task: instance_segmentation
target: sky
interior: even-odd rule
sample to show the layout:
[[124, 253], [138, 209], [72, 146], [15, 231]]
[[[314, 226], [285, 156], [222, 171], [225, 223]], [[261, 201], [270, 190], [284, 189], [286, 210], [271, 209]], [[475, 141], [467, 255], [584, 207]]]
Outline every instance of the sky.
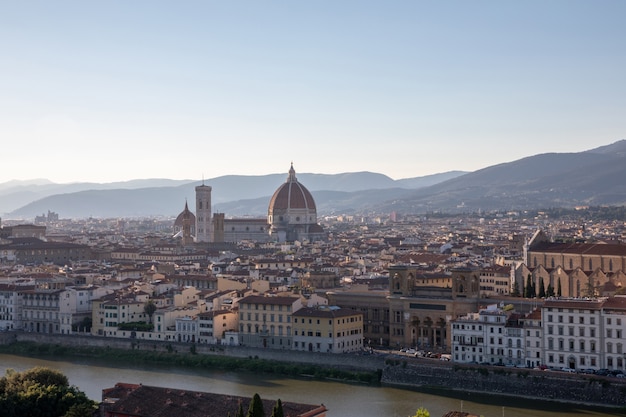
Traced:
[[579, 152], [626, 139], [626, 0], [550, 0], [272, 1], [155, 1], [30, 1], [0, 0], [0, 182], [44, 178], [57, 182], [109, 182], [148, 178], [199, 179], [230, 175], [259, 175], [287, 172], [292, 161], [297, 172], [329, 174], [362, 171], [379, 172], [397, 180], [455, 170], [471, 171], [545, 152]]

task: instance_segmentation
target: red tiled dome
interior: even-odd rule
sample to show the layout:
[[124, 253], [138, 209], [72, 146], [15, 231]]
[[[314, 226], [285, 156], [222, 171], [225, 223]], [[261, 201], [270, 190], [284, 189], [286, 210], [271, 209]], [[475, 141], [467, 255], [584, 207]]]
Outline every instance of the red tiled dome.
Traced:
[[174, 223], [174, 226], [177, 227], [182, 228], [185, 216], [189, 216], [190, 225], [195, 226], [196, 217], [195, 216], [188, 208], [187, 202], [186, 204], [185, 202], [185, 207], [183, 211], [178, 215]]
[[289, 171], [289, 175], [287, 181], [279, 187], [273, 195], [270, 201], [268, 210], [270, 214], [277, 210], [302, 209], [316, 210], [314, 199], [309, 191], [301, 184], [297, 181], [294, 170], [292, 165]]

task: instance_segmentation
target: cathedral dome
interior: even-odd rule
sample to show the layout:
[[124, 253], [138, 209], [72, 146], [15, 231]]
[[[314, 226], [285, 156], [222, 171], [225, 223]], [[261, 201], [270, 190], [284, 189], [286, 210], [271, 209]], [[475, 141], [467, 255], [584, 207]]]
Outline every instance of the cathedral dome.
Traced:
[[180, 229], [178, 230], [182, 229], [184, 220], [187, 216], [188, 217], [191, 225], [195, 225], [196, 216], [188, 209], [188, 206], [186, 202], [184, 210], [178, 215], [174, 223], [174, 227]]
[[308, 189], [298, 182], [293, 165], [291, 165], [287, 181], [278, 188], [273, 195], [270, 201], [268, 211], [271, 216], [276, 211], [290, 210], [297, 209], [316, 210], [314, 199]]
[[268, 223], [270, 226], [270, 236], [281, 242], [316, 238], [318, 235], [317, 214], [314, 200], [310, 192], [301, 184], [297, 180], [292, 163], [287, 180], [287, 181], [280, 186], [273, 195], [270, 201], [268, 209]]

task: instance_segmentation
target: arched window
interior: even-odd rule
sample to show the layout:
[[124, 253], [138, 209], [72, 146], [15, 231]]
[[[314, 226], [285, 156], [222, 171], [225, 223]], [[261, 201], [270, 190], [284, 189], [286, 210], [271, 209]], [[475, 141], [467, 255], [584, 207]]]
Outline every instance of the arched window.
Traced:
[[613, 271], [613, 263], [611, 258], [609, 261], [609, 271], [613, 272], [611, 271]]
[[569, 269], [572, 270], [573, 268], [573, 261], [571, 258], [569, 261]]
[[589, 259], [589, 269], [590, 271], [593, 270], [593, 264], [592, 259]]
[[555, 266], [554, 258], [551, 258], [551, 268], [554, 268]]

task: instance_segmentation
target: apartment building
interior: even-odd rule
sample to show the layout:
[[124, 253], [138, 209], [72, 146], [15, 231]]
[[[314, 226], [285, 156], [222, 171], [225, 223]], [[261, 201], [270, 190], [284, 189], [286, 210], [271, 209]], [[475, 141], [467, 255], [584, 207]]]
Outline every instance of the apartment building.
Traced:
[[293, 313], [293, 350], [334, 353], [344, 353], [363, 350], [363, 314], [354, 310], [332, 306], [319, 306], [317, 307], [305, 307]]
[[511, 313], [506, 309], [500, 308], [496, 305], [491, 305], [477, 313], [472, 313], [452, 321], [451, 325], [452, 337], [452, 358], [454, 362], [469, 363], [483, 363], [493, 365], [525, 366], [525, 357], [523, 323], [519, 314]]
[[531, 368], [536, 367], [544, 364], [543, 357], [543, 334], [541, 310], [537, 309], [532, 312], [521, 319], [523, 323], [523, 330], [525, 334], [525, 346], [526, 350], [525, 354], [526, 366]]
[[603, 367], [603, 332], [602, 307], [606, 299], [547, 299], [542, 308], [544, 343], [544, 362], [547, 366], [552, 367], [575, 369], [582, 369], [587, 368], [598, 369]]
[[92, 334], [100, 336], [127, 337], [131, 337], [131, 332], [117, 329], [122, 323], [148, 322], [149, 318], [144, 309], [145, 304], [145, 300], [141, 299], [137, 299], [133, 296], [129, 296], [125, 297], [120, 294], [111, 294], [92, 301]]
[[510, 266], [493, 265], [493, 266], [481, 268], [479, 272], [480, 288], [480, 292], [481, 296], [496, 296], [509, 295], [512, 287], [511, 268]]
[[15, 330], [22, 329], [22, 319], [21, 298], [18, 291], [31, 291], [35, 289], [34, 285], [20, 286], [13, 284], [0, 284], [0, 330]]
[[532, 367], [543, 365], [553, 368], [575, 369], [604, 369], [626, 371], [626, 354], [624, 340], [626, 332], [626, 296], [593, 299], [583, 298], [550, 298], [545, 300], [542, 306], [525, 316], [494, 306], [452, 321], [452, 353], [454, 361], [464, 363], [480, 363]]
[[60, 333], [60, 300], [63, 290], [59, 289], [35, 289], [29, 290], [20, 290], [17, 295], [21, 300], [21, 308], [22, 326], [25, 331], [31, 332], [52, 334], [55, 333]]
[[292, 314], [302, 308], [301, 298], [286, 296], [266, 296], [253, 295], [242, 298], [239, 302], [239, 324], [240, 340], [242, 344], [255, 347], [262, 347], [291, 349], [292, 343]]
[[[198, 314], [198, 324], [199, 328], [198, 337], [198, 342], [205, 344], [215, 344], [219, 343], [226, 338], [226, 332], [236, 332], [238, 325], [238, 312], [231, 310], [217, 310], [215, 311], [210, 311]], [[233, 335], [233, 339], [228, 338], [225, 343], [230, 345], [235, 344], [235, 339]]]

